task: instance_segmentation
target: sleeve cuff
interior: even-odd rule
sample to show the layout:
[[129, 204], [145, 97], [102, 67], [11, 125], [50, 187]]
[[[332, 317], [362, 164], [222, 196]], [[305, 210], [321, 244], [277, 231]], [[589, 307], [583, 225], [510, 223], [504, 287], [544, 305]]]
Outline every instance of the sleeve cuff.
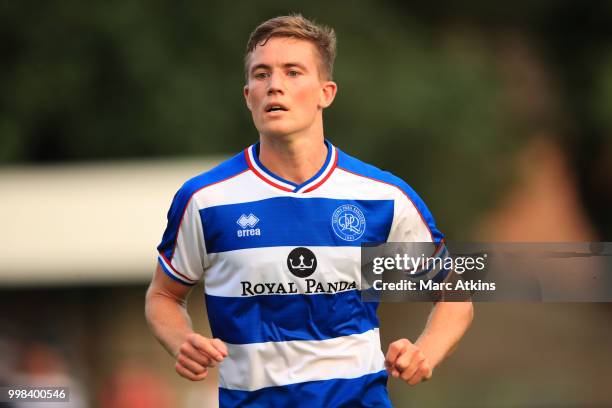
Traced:
[[189, 278], [172, 267], [171, 263], [161, 254], [158, 257], [158, 261], [164, 273], [172, 279], [178, 282], [188, 286], [193, 286], [198, 282]]

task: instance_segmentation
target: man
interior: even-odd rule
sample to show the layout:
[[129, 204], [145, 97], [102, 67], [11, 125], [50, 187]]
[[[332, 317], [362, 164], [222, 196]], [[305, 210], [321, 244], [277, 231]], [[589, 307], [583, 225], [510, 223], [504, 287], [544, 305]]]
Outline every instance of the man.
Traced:
[[[430, 378], [433, 370], [460, 340], [472, 318], [471, 303], [436, 303], [425, 330], [415, 343], [403, 338], [390, 344], [385, 358], [381, 350], [375, 304], [360, 301], [360, 244], [370, 242], [404, 241], [441, 243], [442, 237], [423, 201], [400, 179], [345, 154], [324, 138], [322, 112], [333, 102], [338, 86], [331, 80], [336, 44], [334, 32], [297, 15], [270, 19], [255, 29], [248, 43], [245, 64], [247, 82], [243, 93], [259, 135], [259, 142], [215, 168], [186, 182], [175, 196], [168, 215], [168, 225], [159, 248], [159, 264], [146, 298], [146, 317], [156, 337], [176, 359], [175, 369], [181, 376], [194, 381], [205, 379], [209, 368], [219, 364], [220, 385], [219, 400], [222, 407], [270, 406], [275, 407], [386, 407], [391, 406], [386, 390], [387, 374], [413, 385]], [[213, 340], [194, 333], [184, 305], [191, 286], [203, 278]]]

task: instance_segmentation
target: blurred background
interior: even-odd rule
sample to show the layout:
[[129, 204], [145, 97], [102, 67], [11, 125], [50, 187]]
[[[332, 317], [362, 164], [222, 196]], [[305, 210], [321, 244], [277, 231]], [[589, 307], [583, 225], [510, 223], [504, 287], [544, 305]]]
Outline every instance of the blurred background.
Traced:
[[[216, 407], [216, 377], [193, 385], [174, 374], [173, 361], [149, 334], [143, 315], [144, 294], [155, 265], [156, 251], [172, 196], [184, 180], [205, 170], [258, 139], [243, 100], [243, 54], [248, 36], [257, 24], [271, 17], [296, 11], [335, 28], [339, 39], [335, 74], [339, 95], [325, 114], [326, 136], [344, 151], [403, 177], [424, 198], [449, 241], [508, 242], [612, 241], [612, 2], [549, 1], [504, 3], [480, 1], [382, 1], [324, 2], [319, 0], [293, 5], [276, 1], [192, 2], [165, 3], [136, 0], [128, 2], [0, 2], [0, 255], [0, 382], [7, 384], [54, 384], [71, 386], [71, 407]], [[390, 380], [391, 397], [396, 406], [471, 407], [612, 407], [609, 383], [612, 376], [612, 307], [607, 303], [517, 304], [477, 304], [474, 324], [453, 357], [436, 369], [433, 380], [414, 388]], [[384, 346], [400, 337], [415, 339], [425, 322], [430, 304], [383, 304], [379, 310]], [[201, 285], [193, 290], [189, 306], [197, 329], [209, 334]]]

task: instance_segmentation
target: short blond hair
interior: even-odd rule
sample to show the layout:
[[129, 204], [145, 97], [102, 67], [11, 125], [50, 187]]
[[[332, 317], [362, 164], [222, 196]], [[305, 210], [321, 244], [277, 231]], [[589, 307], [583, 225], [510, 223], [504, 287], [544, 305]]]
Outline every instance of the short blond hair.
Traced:
[[299, 14], [275, 17], [260, 24], [251, 34], [248, 41], [244, 60], [245, 70], [245, 75], [248, 81], [248, 69], [250, 57], [252, 53], [258, 45], [264, 45], [271, 37], [286, 37], [299, 39], [309, 41], [314, 44], [318, 52], [320, 59], [320, 70], [326, 80], [331, 80], [333, 75], [333, 68], [336, 55], [336, 36], [335, 32], [332, 28], [322, 25], [317, 24]]

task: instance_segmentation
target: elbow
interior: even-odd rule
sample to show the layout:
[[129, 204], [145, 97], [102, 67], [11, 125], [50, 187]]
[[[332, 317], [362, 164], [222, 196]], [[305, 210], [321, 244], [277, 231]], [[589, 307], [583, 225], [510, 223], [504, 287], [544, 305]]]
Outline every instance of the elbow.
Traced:
[[145, 295], [145, 299], [144, 310], [145, 318], [150, 327], [151, 326], [153, 321], [153, 312], [155, 299], [155, 295], [152, 290], [151, 286], [150, 285]]
[[164, 313], [165, 310], [177, 308], [185, 312], [187, 308], [187, 300], [185, 296], [181, 296], [172, 292], [172, 291], [159, 286], [152, 283], [148, 288], [145, 297], [145, 316], [149, 324], [158, 319], [159, 315]]
[[164, 307], [165, 297], [152, 283], [148, 288], [146, 294], [145, 293], [144, 311], [145, 318], [149, 326], [152, 328], [159, 319], [159, 315], [163, 312]]
[[464, 302], [464, 313], [466, 324], [466, 328], [470, 326], [473, 320], [474, 316], [474, 310], [473, 303], [470, 301], [466, 301], [468, 302]]

